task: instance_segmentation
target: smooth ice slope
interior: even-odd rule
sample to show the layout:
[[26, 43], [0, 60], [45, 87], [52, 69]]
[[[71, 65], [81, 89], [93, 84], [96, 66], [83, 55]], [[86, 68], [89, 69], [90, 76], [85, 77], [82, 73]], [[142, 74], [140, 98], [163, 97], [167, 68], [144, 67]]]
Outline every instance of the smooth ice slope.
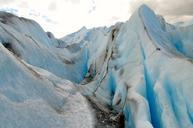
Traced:
[[[36, 22], [22, 18], [19, 18], [11, 14], [10, 14], [2, 12], [0, 14], [0, 19], [2, 19], [2, 22], [0, 24], [0, 39], [1, 43], [6, 45], [7, 43], [11, 48], [12, 46], [14, 50], [13, 52], [22, 59], [26, 61], [27, 63], [40, 67], [49, 71], [55, 74], [60, 77], [68, 79], [78, 83], [82, 80], [87, 70], [85, 64], [86, 66], [87, 60], [87, 49], [83, 49], [78, 51], [77, 53], [73, 53], [69, 51], [70, 50], [64, 48], [62, 49], [58, 48], [60, 43], [63, 41], [55, 39], [50, 38]], [[67, 72], [71, 72], [70, 74]]]

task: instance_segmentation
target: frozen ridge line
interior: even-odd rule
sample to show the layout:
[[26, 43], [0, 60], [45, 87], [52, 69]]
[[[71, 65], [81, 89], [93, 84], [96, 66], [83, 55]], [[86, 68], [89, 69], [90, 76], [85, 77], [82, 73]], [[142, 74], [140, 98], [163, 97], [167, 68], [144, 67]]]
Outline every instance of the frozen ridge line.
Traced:
[[46, 32], [34, 21], [12, 15], [4, 12], [0, 12], [0, 106], [0, 127], [7, 128], [49, 128], [47, 127], [61, 128], [65, 127], [70, 128], [82, 127], [87, 128], [94, 127], [94, 115], [86, 103], [85, 98], [76, 90], [80, 90], [82, 94], [87, 96], [99, 105], [104, 111], [117, 113], [117, 118], [123, 114], [126, 128], [193, 128], [193, 104], [192, 97], [193, 83], [192, 79], [193, 73], [193, 67], [192, 63], [193, 53], [193, 29], [192, 25], [182, 26], [176, 26], [166, 23], [163, 17], [155, 15], [154, 12], [145, 5], [142, 5], [131, 17], [126, 23], [118, 23], [108, 28], [104, 27], [89, 29], [83, 28], [77, 32], [68, 35], [61, 39], [56, 39], [52, 33]]

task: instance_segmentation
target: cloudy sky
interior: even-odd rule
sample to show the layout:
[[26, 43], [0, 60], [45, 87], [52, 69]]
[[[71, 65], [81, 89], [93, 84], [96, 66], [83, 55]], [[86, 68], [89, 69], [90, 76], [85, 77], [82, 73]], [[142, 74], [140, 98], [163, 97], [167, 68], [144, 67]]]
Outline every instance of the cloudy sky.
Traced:
[[193, 12], [193, 0], [0, 0], [0, 10], [7, 11], [11, 12], [17, 15], [36, 20], [44, 29], [45, 31], [49, 31], [53, 32], [56, 37], [61, 37], [72, 32], [76, 31], [85, 25], [88, 29], [89, 28], [100, 26], [109, 26], [119, 21], [125, 21], [129, 19], [134, 10], [144, 3], [150, 6], [154, 10], [158, 13], [164, 15], [168, 20], [172, 22], [177, 19], [180, 20], [187, 20], [192, 18]]

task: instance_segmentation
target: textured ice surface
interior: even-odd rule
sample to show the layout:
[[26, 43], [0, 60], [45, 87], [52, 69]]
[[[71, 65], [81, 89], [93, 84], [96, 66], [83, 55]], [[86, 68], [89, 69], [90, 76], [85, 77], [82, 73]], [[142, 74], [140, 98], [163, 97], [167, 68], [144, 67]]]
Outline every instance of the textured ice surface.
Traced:
[[33, 21], [22, 18], [19, 18], [8, 13], [0, 12], [0, 17], [1, 21], [0, 26], [0, 116], [0, 128], [7, 128], [62, 128], [66, 127], [75, 128], [82, 127], [89, 128], [94, 126], [93, 113], [91, 113], [90, 109], [84, 97], [76, 91], [72, 82], [61, 78], [66, 78], [75, 82], [80, 81], [83, 77], [83, 75], [86, 71], [86, 67], [84, 61], [86, 62], [87, 54], [87, 50], [81, 50], [77, 53], [71, 53], [66, 49], [60, 49], [56, 47], [57, 39], [49, 39], [47, 35], [37, 23]]
[[[193, 67], [192, 61], [193, 57], [193, 36], [192, 38], [193, 29], [192, 25], [173, 25], [166, 23], [164, 19], [160, 16], [155, 15], [153, 11], [143, 4], [126, 23], [118, 23], [108, 28], [104, 27], [89, 29], [84, 28], [61, 39], [55, 39], [53, 35], [49, 32], [46, 33], [36, 22], [2, 12], [0, 14], [0, 86], [0, 116], [0, 127], [7, 128], [22, 128], [31, 127], [44, 128], [52, 127], [56, 128], [65, 127], [93, 127], [93, 114], [89, 111], [89, 106], [85, 103], [85, 99], [75, 90], [77, 89], [104, 107], [110, 108], [118, 113], [123, 113], [125, 117], [125, 127], [132, 128], [193, 128]], [[77, 87], [75, 89], [72, 83], [66, 80], [76, 83]]]
[[[166, 23], [163, 18], [154, 14], [147, 6], [143, 5], [134, 13], [130, 20], [125, 23], [120, 23], [113, 26], [106, 31], [102, 31], [101, 28], [90, 30], [86, 34], [92, 37], [88, 42], [87, 38], [83, 38], [80, 42], [87, 41], [87, 46], [89, 50], [88, 68], [88, 72], [80, 87], [84, 94], [96, 99], [102, 104], [111, 107], [118, 112], [123, 112], [125, 116], [125, 125], [129, 128], [149, 128], [153, 127], [158, 128], [189, 128], [193, 127], [192, 123], [193, 111], [193, 105], [192, 101], [193, 95], [191, 92], [193, 89], [192, 72], [193, 68], [192, 61], [192, 53], [193, 49], [192, 44], [192, 26], [181, 27], [177, 27]], [[96, 33], [91, 33], [94, 31], [99, 31]]]

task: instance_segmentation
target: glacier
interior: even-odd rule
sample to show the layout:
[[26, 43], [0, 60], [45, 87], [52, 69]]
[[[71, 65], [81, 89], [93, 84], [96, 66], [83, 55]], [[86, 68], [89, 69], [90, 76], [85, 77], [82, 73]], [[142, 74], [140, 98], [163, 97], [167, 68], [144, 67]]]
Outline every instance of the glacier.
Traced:
[[193, 39], [192, 35], [193, 31], [193, 24], [187, 24], [181, 25], [177, 24], [173, 25], [166, 22], [162, 16], [156, 15], [147, 5], [142, 5], [134, 13], [128, 21], [118, 23], [110, 27], [101, 27], [90, 29], [84, 27], [79, 30], [60, 39], [56, 39], [51, 32], [46, 32], [35, 21], [16, 16], [12, 14], [4, 12], [0, 12], [0, 94], [0, 127], [5, 128], [46, 128], [50, 127], [59, 128], [65, 127], [70, 128], [90, 128], [95, 127], [95, 116], [84, 96], [95, 102], [99, 108], [108, 113], [114, 113], [115, 117], [111, 117], [116, 120], [123, 114], [126, 128], [193, 128], [193, 92], [193, 76]]

